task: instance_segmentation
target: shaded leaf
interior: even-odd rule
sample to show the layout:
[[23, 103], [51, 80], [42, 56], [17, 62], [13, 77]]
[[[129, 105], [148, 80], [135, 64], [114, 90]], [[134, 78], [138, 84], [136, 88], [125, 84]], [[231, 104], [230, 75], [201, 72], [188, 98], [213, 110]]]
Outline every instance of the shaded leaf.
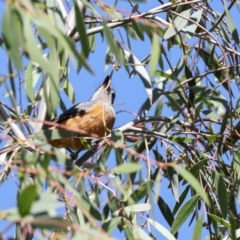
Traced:
[[153, 181], [149, 181], [145, 183], [140, 186], [131, 194], [129, 198], [131, 198], [136, 202], [140, 201], [142, 198], [147, 197], [148, 197], [151, 190], [154, 184], [154, 182]]
[[228, 204], [228, 196], [225, 184], [223, 179], [221, 175], [222, 174], [218, 174], [215, 170], [216, 184], [218, 200], [218, 204], [219, 203], [222, 215], [222, 216], [225, 220], [227, 216]]
[[123, 146], [124, 142], [124, 136], [122, 132], [123, 131], [118, 130], [114, 130], [112, 131], [111, 132], [111, 139], [114, 143], [113, 147], [114, 146], [116, 148]]
[[37, 186], [35, 185], [29, 185], [21, 191], [18, 197], [18, 208], [19, 214], [23, 217], [29, 214], [32, 206], [37, 197], [38, 193], [37, 192]]
[[192, 212], [193, 210], [196, 206], [198, 199], [199, 201], [199, 196], [197, 195], [189, 199], [182, 207], [179, 211], [172, 225], [172, 229], [171, 231], [174, 235], [177, 232], [182, 225]]
[[167, 204], [161, 196], [159, 196], [158, 199], [157, 204], [158, 202], [158, 206], [164, 217], [167, 222], [168, 222], [169, 226], [172, 226], [172, 224], [174, 220], [173, 214], [172, 213], [168, 205]]
[[227, 24], [230, 31], [234, 40], [237, 43], [235, 44], [239, 44], [239, 37], [238, 33], [237, 28], [235, 25], [230, 13], [229, 12], [227, 7], [225, 4], [226, 20]]

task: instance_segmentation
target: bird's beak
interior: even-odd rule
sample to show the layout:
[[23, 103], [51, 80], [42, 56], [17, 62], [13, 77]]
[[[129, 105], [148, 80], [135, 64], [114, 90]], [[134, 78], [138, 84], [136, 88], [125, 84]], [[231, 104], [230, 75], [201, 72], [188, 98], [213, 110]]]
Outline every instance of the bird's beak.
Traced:
[[103, 86], [106, 88], [110, 87], [111, 81], [111, 75], [107, 75], [102, 85]]

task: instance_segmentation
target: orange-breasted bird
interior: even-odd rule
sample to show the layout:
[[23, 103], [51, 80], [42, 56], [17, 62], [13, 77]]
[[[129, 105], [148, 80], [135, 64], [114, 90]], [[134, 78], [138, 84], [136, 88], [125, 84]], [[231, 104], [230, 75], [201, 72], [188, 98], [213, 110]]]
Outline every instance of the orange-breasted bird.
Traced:
[[[68, 138], [63, 138], [59, 139], [49, 140], [49, 142], [52, 146], [60, 148], [65, 148], [79, 151], [85, 148], [84, 147], [79, 137], [80, 136], [90, 136], [93, 134], [102, 137], [107, 136], [112, 129], [115, 121], [115, 112], [113, 106], [114, 101], [115, 97], [115, 92], [111, 86], [111, 79], [109, 74], [105, 79], [101, 86], [96, 90], [90, 100], [86, 102], [79, 103], [73, 106], [52, 121], [54, 122], [69, 127], [78, 129], [83, 131], [87, 134], [82, 134], [76, 133], [76, 137]], [[58, 128], [57, 126], [53, 128]]]
[[[115, 112], [113, 107], [113, 103], [115, 98], [115, 92], [111, 86], [111, 76], [108, 75], [105, 79], [101, 86], [96, 90], [89, 101], [76, 104], [51, 121], [59, 124], [64, 125], [72, 130], [77, 129], [84, 131], [85, 134], [81, 134], [76, 132], [76, 136], [69, 138], [63, 138], [59, 139], [49, 140], [49, 142], [52, 146], [60, 148], [66, 148], [72, 150], [77, 150], [78, 152], [84, 149], [84, 147], [81, 141], [80, 137], [85, 137], [93, 135], [100, 137], [107, 136], [112, 129], [115, 121]], [[0, 150], [0, 154], [7, 152], [13, 151], [19, 143], [16, 143], [12, 145], [4, 148]], [[55, 129], [61, 127], [51, 127], [51, 129]]]

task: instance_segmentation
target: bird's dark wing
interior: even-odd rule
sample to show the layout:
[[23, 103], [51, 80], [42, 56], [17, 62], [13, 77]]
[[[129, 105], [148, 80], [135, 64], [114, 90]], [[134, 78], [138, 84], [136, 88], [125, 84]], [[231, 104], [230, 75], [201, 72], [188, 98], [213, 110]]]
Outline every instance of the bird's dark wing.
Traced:
[[51, 120], [54, 122], [59, 123], [60, 123], [64, 121], [68, 120], [68, 119], [78, 115], [82, 115], [96, 103], [89, 101], [91, 102], [83, 102], [75, 105], [70, 108], [57, 117]]

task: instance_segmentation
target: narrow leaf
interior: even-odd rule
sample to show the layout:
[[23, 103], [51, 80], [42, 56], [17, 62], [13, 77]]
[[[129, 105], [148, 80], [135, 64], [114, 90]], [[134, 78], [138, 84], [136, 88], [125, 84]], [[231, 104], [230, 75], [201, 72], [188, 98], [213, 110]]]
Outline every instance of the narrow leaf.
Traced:
[[199, 200], [199, 196], [197, 195], [187, 201], [179, 211], [172, 225], [172, 231], [171, 229], [172, 234], [175, 234], [179, 229], [192, 212], [193, 210], [196, 206], [197, 201]]
[[129, 198], [131, 199], [131, 198], [136, 202], [140, 201], [142, 198], [147, 197], [148, 197], [151, 190], [154, 185], [154, 182], [152, 181], [148, 181], [150, 182], [147, 182], [140, 186], [131, 194]]
[[171, 166], [174, 167], [179, 173], [191, 186], [200, 196], [205, 202], [208, 206], [210, 204], [207, 196], [203, 189], [197, 180], [191, 173], [180, 166], [175, 164]]
[[239, 45], [239, 37], [238, 32], [230, 13], [229, 12], [227, 7], [225, 4], [226, 20], [227, 24], [230, 32], [231, 32], [233, 38], [237, 45], [238, 43]]
[[201, 240], [202, 231], [203, 227], [202, 216], [199, 216], [197, 220], [195, 225], [192, 239], [197, 240]]
[[215, 170], [216, 180], [216, 186], [217, 190], [218, 202], [220, 206], [221, 211], [223, 219], [226, 219], [227, 215], [228, 205], [228, 196], [225, 184], [223, 179], [221, 175], [222, 174], [218, 174]]
[[169, 226], [172, 226], [172, 224], [174, 220], [173, 214], [172, 213], [169, 207], [165, 201], [164, 200], [164, 199], [159, 196], [158, 199], [157, 204], [158, 202], [158, 206], [164, 217], [167, 222], [168, 222]]
[[151, 204], [147, 203], [138, 203], [140, 204], [136, 204], [130, 205], [126, 207], [124, 207], [124, 210], [128, 212], [138, 212], [147, 211], [151, 209]]
[[23, 217], [29, 214], [31, 208], [33, 203], [36, 199], [37, 195], [37, 186], [35, 185], [30, 185], [28, 186], [22, 190], [18, 197], [18, 206], [19, 214]]
[[76, 27], [78, 31], [79, 35], [81, 39], [80, 44], [81, 42], [82, 47], [82, 51], [86, 59], [88, 57], [90, 50], [88, 38], [86, 33], [84, 19], [77, 3], [77, 1], [74, 1], [74, 6], [76, 18]]
[[152, 38], [152, 50], [149, 66], [149, 71], [150, 75], [154, 75], [154, 74], [156, 70], [157, 65], [159, 58], [160, 53], [160, 49], [158, 35], [155, 33], [153, 33]]
[[114, 172], [118, 174], [120, 174], [125, 173], [123, 174], [133, 173], [139, 171], [141, 168], [142, 170], [142, 165], [138, 163], [128, 163], [120, 165], [113, 169], [113, 173]]
[[169, 27], [166, 31], [163, 37], [166, 40], [177, 34], [180, 30], [182, 30], [187, 23], [188, 21], [189, 16], [190, 18], [191, 9], [188, 9], [184, 11], [179, 14], [184, 17], [177, 16]]
[[149, 218], [147, 218], [148, 222], [163, 235], [166, 239], [171, 240], [176, 240], [176, 238], [163, 226], [158, 222]]

